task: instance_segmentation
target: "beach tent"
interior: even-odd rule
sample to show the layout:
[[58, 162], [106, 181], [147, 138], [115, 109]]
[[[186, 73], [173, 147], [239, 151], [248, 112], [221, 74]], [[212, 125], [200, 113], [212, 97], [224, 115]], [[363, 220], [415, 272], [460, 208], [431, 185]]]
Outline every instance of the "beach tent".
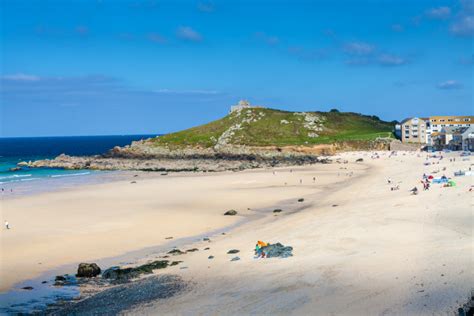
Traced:
[[456, 187], [456, 183], [452, 180], [449, 180], [448, 182], [448, 186], [454, 187], [455, 185]]

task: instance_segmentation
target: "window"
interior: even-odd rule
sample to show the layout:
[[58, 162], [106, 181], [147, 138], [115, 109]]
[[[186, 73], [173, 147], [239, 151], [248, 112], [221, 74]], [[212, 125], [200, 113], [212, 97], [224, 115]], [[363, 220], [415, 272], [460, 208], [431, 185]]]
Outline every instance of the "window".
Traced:
[[468, 122], [472, 119], [468, 118], [464, 118], [465, 123], [466, 122]]
[[438, 120], [441, 122], [445, 122], [445, 120], [443, 119]]

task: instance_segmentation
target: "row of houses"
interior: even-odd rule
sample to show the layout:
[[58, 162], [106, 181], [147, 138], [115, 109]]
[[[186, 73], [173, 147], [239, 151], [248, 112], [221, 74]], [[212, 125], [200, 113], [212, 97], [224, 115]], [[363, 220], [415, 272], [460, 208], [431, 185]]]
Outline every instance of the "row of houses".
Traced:
[[454, 150], [474, 151], [474, 116], [433, 116], [422, 118], [415, 117], [404, 119], [401, 123], [396, 125], [395, 130], [396, 135], [403, 143], [414, 143], [426, 145], [429, 148], [437, 150], [447, 149]]

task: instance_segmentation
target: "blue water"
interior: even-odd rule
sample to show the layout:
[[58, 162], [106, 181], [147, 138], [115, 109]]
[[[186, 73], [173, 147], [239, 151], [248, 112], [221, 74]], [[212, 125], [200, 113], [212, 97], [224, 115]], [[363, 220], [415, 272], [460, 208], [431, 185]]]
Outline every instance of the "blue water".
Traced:
[[76, 156], [101, 154], [116, 146], [123, 146], [129, 144], [133, 141], [144, 139], [156, 136], [157, 135], [120, 135], [118, 136], [88, 136], [66, 137], [47, 137], [15, 138], [0, 138], [0, 185], [4, 185], [13, 182], [17, 183], [19, 182], [34, 181], [45, 179], [79, 176], [84, 176], [95, 172], [84, 170], [41, 169], [32, 169], [26, 168], [16, 171], [10, 169], [16, 167], [18, 162], [42, 159], [51, 159], [63, 153]]

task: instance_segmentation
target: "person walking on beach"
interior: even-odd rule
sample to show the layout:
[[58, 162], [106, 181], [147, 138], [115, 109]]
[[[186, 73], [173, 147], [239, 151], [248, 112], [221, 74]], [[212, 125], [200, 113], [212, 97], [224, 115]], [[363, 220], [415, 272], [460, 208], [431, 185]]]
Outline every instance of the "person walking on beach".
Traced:
[[10, 229], [8, 221], [5, 221], [5, 227], [8, 231]]

